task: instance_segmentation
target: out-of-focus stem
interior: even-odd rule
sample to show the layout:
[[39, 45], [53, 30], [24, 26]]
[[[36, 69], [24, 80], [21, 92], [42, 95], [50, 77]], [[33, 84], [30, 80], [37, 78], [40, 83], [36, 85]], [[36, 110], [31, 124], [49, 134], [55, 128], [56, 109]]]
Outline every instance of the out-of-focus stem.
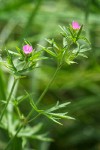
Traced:
[[[19, 127], [16, 132], [14, 136], [10, 139], [5, 149], [6, 150], [8, 150], [9, 147], [13, 141], [17, 136], [20, 131], [28, 122], [23, 122]], [[39, 114], [33, 118], [32, 121], [36, 119], [39, 115]], [[29, 123], [31, 121], [30, 119]]]
[[1, 111], [0, 121], [0, 123], [5, 113], [7, 107], [12, 96], [12, 94], [14, 90], [15, 84], [16, 86], [17, 79], [14, 79], [14, 80], [10, 93], [8, 97], [4, 108], [2, 112]]
[[88, 39], [90, 39], [89, 34], [89, 16], [90, 10], [91, 0], [87, 0], [85, 10], [86, 10], [85, 13], [85, 25], [87, 26], [86, 30], [87, 28], [86, 32]]

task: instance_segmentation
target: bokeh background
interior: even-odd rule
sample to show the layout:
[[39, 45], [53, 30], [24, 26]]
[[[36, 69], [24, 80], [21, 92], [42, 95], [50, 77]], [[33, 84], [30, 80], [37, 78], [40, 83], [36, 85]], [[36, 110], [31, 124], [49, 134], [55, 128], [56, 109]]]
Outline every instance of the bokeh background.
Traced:
[[[56, 77], [54, 82], [45, 96], [42, 102], [41, 107], [47, 107], [59, 100], [62, 104], [62, 102], [70, 101], [72, 103], [64, 109], [70, 113], [68, 114], [77, 120], [62, 120], [63, 126], [57, 125], [43, 118], [38, 119], [37, 122], [44, 122], [44, 126], [43, 131], [50, 131], [50, 137], [54, 139], [54, 142], [46, 142], [34, 140], [29, 140], [29, 150], [34, 148], [40, 150], [100, 150], [100, 35], [100, 0], [0, 0], [0, 49], [4, 51], [6, 49], [15, 50], [16, 45], [17, 46], [21, 47], [25, 38], [30, 41], [35, 49], [39, 49], [37, 43], [46, 46], [47, 42], [46, 43], [45, 38], [55, 38], [58, 43], [62, 43], [60, 32], [59, 25], [66, 26], [73, 21], [77, 21], [81, 24], [83, 24], [86, 31], [86, 36], [90, 39], [91, 43], [91, 51], [87, 52], [88, 59], [80, 58], [77, 60], [78, 64], [74, 64], [70, 66], [64, 66], [60, 71]], [[21, 95], [25, 89], [29, 92], [34, 92], [34, 99], [36, 100], [39, 95], [43, 90], [47, 84], [53, 73], [56, 65], [55, 61], [48, 60], [50, 61], [40, 61], [41, 68], [34, 71], [29, 74], [27, 78], [21, 80], [19, 84], [20, 88], [21, 89], [17, 91], [17, 95]], [[12, 79], [6, 70], [0, 69], [0, 99], [4, 99], [8, 81]], [[0, 130], [0, 145], [1, 149], [5, 143], [6, 137], [2, 130]], [[29, 109], [28, 102], [24, 101], [26, 102], [20, 106], [22, 112], [26, 114]]]

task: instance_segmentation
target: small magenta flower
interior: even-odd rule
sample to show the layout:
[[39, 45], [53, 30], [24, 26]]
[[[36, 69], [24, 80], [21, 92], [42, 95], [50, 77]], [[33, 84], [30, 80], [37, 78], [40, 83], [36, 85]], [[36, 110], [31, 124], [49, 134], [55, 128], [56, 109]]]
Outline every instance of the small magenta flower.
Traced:
[[80, 24], [79, 26], [78, 22], [73, 21], [72, 24], [72, 28], [75, 29], [80, 29]]
[[31, 46], [27, 44], [28, 45], [24, 45], [23, 48], [23, 50], [25, 54], [30, 54], [31, 53], [33, 49], [32, 46]]

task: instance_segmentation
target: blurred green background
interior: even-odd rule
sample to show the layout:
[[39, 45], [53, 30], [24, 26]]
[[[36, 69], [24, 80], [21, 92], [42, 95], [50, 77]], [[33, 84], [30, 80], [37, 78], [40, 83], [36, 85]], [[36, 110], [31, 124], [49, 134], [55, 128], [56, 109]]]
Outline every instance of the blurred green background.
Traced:
[[[70, 66], [65, 66], [61, 69], [56, 78], [54, 82], [45, 96], [42, 102], [41, 107], [47, 107], [55, 103], [58, 99], [61, 103], [64, 102], [69, 101], [72, 103], [65, 109], [70, 113], [68, 114], [77, 120], [62, 120], [64, 126], [59, 126], [45, 119], [40, 118], [37, 122], [44, 121], [44, 131], [50, 131], [50, 135], [54, 140], [54, 142], [42, 142], [34, 140], [30, 140], [29, 144], [30, 150], [34, 148], [41, 150], [100, 150], [100, 59], [100, 18], [100, 0], [0, 0], [0, 49], [3, 50], [8, 49], [15, 50], [16, 45], [17, 46], [21, 47], [24, 39], [29, 40], [32, 44], [34, 48], [40, 50], [36, 43], [46, 46], [45, 38], [55, 38], [58, 43], [61, 44], [61, 36], [59, 33], [59, 25], [66, 26], [73, 21], [77, 21], [81, 24], [83, 24], [86, 31], [87, 37], [90, 39], [92, 48], [88, 53], [87, 51], [88, 59], [81, 58], [77, 60], [78, 64], [74, 64]], [[29, 92], [34, 92], [34, 99], [36, 100], [39, 95], [43, 90], [47, 84], [53, 73], [56, 65], [55, 61], [46, 61], [40, 62], [41, 68], [33, 71], [28, 77], [20, 81], [19, 85], [21, 89], [17, 91], [17, 95], [21, 95], [25, 89]], [[5, 99], [7, 86], [11, 77], [6, 70], [0, 68], [0, 99]], [[2, 149], [3, 143], [7, 140], [5, 134], [0, 130], [0, 146]], [[28, 102], [26, 102], [20, 106], [23, 113], [25, 114], [31, 108], [28, 108]]]

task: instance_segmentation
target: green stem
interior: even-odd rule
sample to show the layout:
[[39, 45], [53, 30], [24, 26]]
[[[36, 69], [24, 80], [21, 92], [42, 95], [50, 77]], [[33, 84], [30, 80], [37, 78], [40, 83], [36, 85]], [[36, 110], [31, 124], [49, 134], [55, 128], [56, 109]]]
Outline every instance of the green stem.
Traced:
[[[7, 150], [9, 147], [11, 145], [12, 141], [14, 140], [20, 131], [28, 123], [36, 119], [40, 115], [40, 113], [34, 117], [33, 119], [30, 120], [29, 119], [31, 115], [33, 114], [34, 111], [34, 109], [31, 110], [27, 117], [26, 117], [25, 122], [18, 129], [15, 135], [13, 136], [13, 138], [11, 138], [11, 140], [8, 143], [6, 147], [5, 150]], [[48, 90], [51, 84], [51, 85], [57, 73], [57, 74], [60, 68], [60, 66], [58, 66], [52, 78], [51, 79], [45, 89], [44, 89], [43, 93], [41, 95], [39, 98], [37, 102], [38, 105], [39, 103], [42, 99]], [[14, 85], [12, 89], [14, 88]], [[10, 95], [12, 94], [12, 91]], [[11, 96], [10, 96], [11, 97]], [[7, 107], [7, 106], [6, 106]], [[28, 121], [29, 120], [29, 121]]]
[[37, 106], [38, 105], [48, 90], [54, 79], [60, 68], [59, 66], [58, 66], [53, 76], [49, 82], [47, 86], [44, 90], [40, 97], [39, 98], [37, 102]]
[[[39, 98], [37, 102], [37, 106], [43, 98], [46, 93], [48, 90], [54, 79], [60, 68], [60, 66], [58, 66], [53, 76], [46, 87], [43, 92]], [[28, 115], [26, 119], [28, 120], [33, 113], [34, 111], [34, 109], [32, 109]]]
[[9, 95], [7, 99], [7, 101], [4, 108], [2, 112], [1, 111], [0, 121], [0, 123], [3, 117], [7, 107], [11, 98], [12, 94], [14, 90], [15, 84], [16, 86], [17, 79], [14, 79], [14, 81]]

